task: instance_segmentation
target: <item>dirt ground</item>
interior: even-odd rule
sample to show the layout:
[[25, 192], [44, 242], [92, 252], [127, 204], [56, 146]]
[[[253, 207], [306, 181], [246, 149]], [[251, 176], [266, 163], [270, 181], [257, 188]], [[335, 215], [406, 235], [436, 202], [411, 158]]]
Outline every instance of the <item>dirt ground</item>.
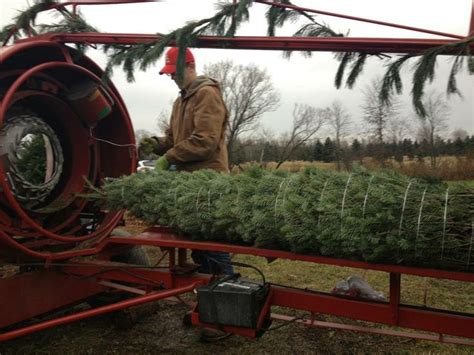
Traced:
[[[198, 354], [291, 354], [295, 353], [312, 354], [332, 354], [441, 353], [474, 354], [474, 347], [448, 345], [431, 342], [323, 328], [308, 328], [298, 324], [289, 324], [264, 334], [262, 338], [255, 339], [233, 336], [215, 343], [203, 343], [199, 338], [200, 330], [183, 324], [183, 319], [189, 307], [176, 302], [164, 301], [141, 308], [135, 313], [140, 313], [137, 324], [128, 328], [121, 327], [120, 316], [109, 314], [50, 329], [6, 342], [0, 344], [0, 355], [15, 354]], [[269, 266], [263, 261], [258, 265], [273, 282], [282, 282], [283, 274], [286, 280], [297, 279], [302, 282], [296, 286], [328, 290], [336, 281], [355, 271], [349, 270], [340, 271], [330, 267], [316, 266], [316, 269], [306, 269], [306, 265], [283, 261], [277, 261]], [[454, 286], [459, 287], [458, 298], [452, 297], [449, 302], [459, 303], [459, 309], [474, 310], [474, 284]], [[447, 290], [453, 290], [453, 284], [441, 284], [434, 279], [431, 293], [433, 302], [445, 302]], [[406, 296], [414, 300], [422, 298], [419, 281], [409, 279], [405, 281], [414, 285], [409, 287], [411, 293]], [[368, 272], [363, 276], [379, 289], [386, 290], [386, 285], [379, 279], [379, 275]], [[139, 232], [144, 227], [137, 221], [129, 221], [126, 229], [133, 233]], [[296, 316], [301, 315], [291, 310], [283, 309], [272, 309], [272, 311]], [[333, 322], [342, 322], [336, 317], [320, 315], [318, 319]], [[347, 324], [360, 325], [367, 325], [362, 322], [344, 320]], [[194, 295], [185, 296], [187, 300], [192, 300]], [[83, 303], [78, 309], [88, 308]], [[272, 326], [281, 325], [275, 322]]]
[[261, 339], [247, 339], [236, 335], [215, 343], [204, 343], [199, 341], [199, 333], [197, 329], [183, 326], [182, 319], [187, 309], [180, 305], [162, 304], [159, 310], [148, 316], [143, 318], [132, 328], [124, 330], [113, 324], [114, 315], [106, 315], [26, 336], [15, 340], [0, 344], [0, 354], [9, 354], [155, 354], [159, 353], [180, 354], [279, 354], [302, 353], [329, 354], [381, 353], [427, 353], [436, 352], [472, 354], [472, 348], [451, 346], [433, 347], [435, 343], [374, 335], [362, 335], [354, 332], [315, 328], [306, 328], [299, 325], [291, 324], [266, 334]]

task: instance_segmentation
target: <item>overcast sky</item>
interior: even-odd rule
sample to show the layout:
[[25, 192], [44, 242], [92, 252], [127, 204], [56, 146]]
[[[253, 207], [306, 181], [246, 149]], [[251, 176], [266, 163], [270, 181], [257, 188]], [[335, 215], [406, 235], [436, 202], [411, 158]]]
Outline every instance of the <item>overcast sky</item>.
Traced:
[[[361, 124], [363, 91], [370, 81], [384, 73], [383, 63], [375, 59], [369, 61], [354, 88], [337, 90], [334, 86], [334, 78], [338, 65], [331, 53], [314, 53], [313, 58], [306, 58], [296, 52], [289, 61], [283, 58], [280, 51], [246, 51], [211, 49], [194, 49], [198, 73], [206, 64], [229, 59], [240, 64], [254, 63], [267, 70], [281, 96], [281, 104], [276, 111], [264, 114], [261, 125], [278, 133], [290, 129], [292, 121], [292, 111], [294, 103], [302, 103], [322, 108], [331, 104], [336, 99], [342, 102], [354, 121], [353, 131], [358, 134], [364, 130]], [[472, 0], [293, 0], [295, 4], [306, 7], [391, 22], [461, 35], [466, 35], [469, 27]], [[82, 6], [81, 10], [88, 22], [103, 32], [136, 33], [165, 33], [182, 26], [189, 20], [205, 18], [215, 14], [215, 0], [168, 0], [162, 2], [138, 4]], [[125, 100], [135, 128], [157, 131], [157, 118], [159, 114], [170, 110], [171, 102], [176, 98], [178, 90], [173, 82], [167, 77], [158, 75], [158, 70], [163, 65], [162, 61], [145, 72], [137, 72], [135, 83], [127, 83], [121, 70], [115, 70], [113, 81]], [[458, 86], [464, 97], [450, 96], [449, 103], [452, 108], [449, 124], [451, 131], [460, 127], [474, 135], [474, 76], [469, 76], [465, 71], [458, 76]], [[317, 15], [317, 21], [328, 23], [335, 31], [345, 33], [350, 30], [351, 37], [387, 37], [438, 38], [431, 35]], [[266, 22], [264, 16], [267, 6], [254, 3], [250, 13], [250, 23], [242, 25], [238, 35], [266, 35]], [[1, 0], [1, 27], [11, 21], [15, 9], [24, 9], [29, 3], [25, 0]], [[439, 61], [435, 82], [428, 88], [446, 92], [447, 77], [451, 66], [447, 58]], [[404, 115], [414, 117], [409, 95], [412, 71], [404, 70]], [[87, 54], [103, 67], [107, 59], [98, 51], [90, 50]], [[278, 31], [277, 35], [293, 35], [298, 25], [290, 25]]]

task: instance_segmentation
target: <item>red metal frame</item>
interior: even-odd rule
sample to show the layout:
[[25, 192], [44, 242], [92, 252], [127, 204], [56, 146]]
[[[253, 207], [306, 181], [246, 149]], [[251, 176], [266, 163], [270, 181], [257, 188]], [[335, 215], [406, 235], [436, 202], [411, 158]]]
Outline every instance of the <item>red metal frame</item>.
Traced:
[[[70, 262], [49, 265], [50, 271], [44, 271], [38, 282], [46, 286], [30, 293], [41, 299], [48, 299], [48, 294], [57, 290], [52, 285], [57, 283], [56, 276], [66, 277], [67, 284], [81, 283], [90, 286], [80, 288], [89, 295], [100, 292], [106, 288], [125, 291], [139, 295], [131, 300], [68, 316], [36, 325], [8, 332], [0, 335], [0, 341], [98, 314], [109, 312], [142, 303], [192, 291], [199, 285], [209, 283], [211, 276], [191, 272], [196, 266], [187, 263], [186, 249], [196, 249], [222, 251], [259, 256], [269, 258], [280, 258], [347, 267], [353, 267], [386, 272], [390, 279], [390, 295], [389, 302], [379, 302], [346, 297], [327, 293], [298, 289], [277, 285], [271, 285], [271, 293], [259, 320], [260, 326], [269, 315], [271, 306], [285, 307], [310, 312], [311, 321], [305, 320], [304, 324], [318, 327], [319, 323], [314, 321], [314, 314], [321, 313], [416, 330], [432, 332], [436, 334], [422, 334], [381, 330], [380, 333], [385, 334], [423, 339], [474, 345], [474, 323], [474, 314], [400, 304], [401, 282], [401, 275], [406, 274], [472, 282], [474, 275], [470, 273], [454, 272], [431, 269], [414, 268], [391, 265], [385, 265], [303, 255], [280, 251], [253, 248], [219, 243], [190, 241], [174, 234], [165, 228], [152, 228], [137, 236], [131, 237], [111, 237], [105, 243], [102, 254], [106, 256], [108, 251], [120, 246], [143, 245], [158, 247], [169, 252], [168, 268], [164, 269], [142, 268], [130, 267], [126, 265], [95, 260]], [[22, 287], [36, 287], [31, 281], [35, 276], [26, 274], [8, 280], [8, 284], [0, 282], [0, 289], [6, 309], [17, 310], [26, 300], [18, 295]], [[8, 321], [3, 321], [3, 327], [38, 315], [81, 298], [74, 289], [44, 305], [31, 300], [28, 312], [23, 314], [13, 313]], [[255, 337], [262, 333], [262, 329], [246, 329], [235, 327], [224, 327], [225, 330], [244, 336]], [[361, 331], [365, 331], [364, 327], [324, 324], [326, 326]], [[199, 316], [195, 311], [192, 315], [194, 325], [214, 327], [199, 321]], [[273, 319], [283, 319], [278, 315], [273, 315]], [[379, 332], [371, 327], [370, 332]], [[452, 336], [465, 338], [467, 339], [452, 338]]]
[[473, 36], [474, 34], [474, 0], [472, 1], [472, 5], [471, 18], [470, 27], [468, 32], [468, 36]]
[[[200, 36], [196, 43], [196, 47], [202, 48], [231, 49], [312, 51], [348, 52], [389, 53], [419, 54], [429, 49], [458, 42], [458, 40], [434, 39], [381, 38], [330, 37], [326, 38], [310, 37], [263, 37], [241, 36], [234, 37]], [[23, 40], [18, 42], [30, 41], [39, 39], [65, 43], [117, 44], [136, 44], [157, 41], [161, 38], [159, 35], [143, 34], [103, 33], [82, 33], [78, 34], [60, 33], [54, 33]], [[454, 50], [447, 50], [444, 54], [456, 54]], [[471, 46], [474, 51], [474, 45]]]
[[[152, 228], [141, 234], [130, 238], [106, 237], [121, 216], [111, 217], [95, 242], [82, 249], [72, 249], [54, 253], [38, 251], [37, 247], [72, 242], [68, 234], [58, 235], [52, 230], [46, 230], [24, 213], [11, 194], [3, 177], [0, 182], [4, 197], [31, 228], [39, 234], [36, 241], [21, 244], [11, 235], [21, 235], [13, 232], [8, 215], [0, 214], [0, 251], [9, 256], [26, 255], [45, 261], [37, 266], [40, 271], [26, 272], [0, 280], [0, 302], [6, 311], [0, 318], [0, 328], [11, 327], [21, 322], [77, 302], [106, 290], [122, 291], [139, 295], [128, 300], [8, 331], [0, 335], [0, 342], [33, 332], [92, 316], [192, 291], [197, 287], [210, 281], [210, 276], [193, 273], [182, 273], [183, 270], [193, 271], [195, 266], [187, 264], [187, 249], [215, 250], [273, 258], [282, 258], [307, 262], [382, 271], [388, 274], [390, 281], [390, 299], [387, 303], [356, 299], [324, 293], [273, 285], [265, 307], [259, 320], [259, 327], [269, 315], [271, 305], [308, 311], [311, 316], [310, 321], [272, 314], [272, 319], [300, 322], [308, 326], [321, 326], [370, 332], [473, 345], [474, 333], [474, 315], [442, 310], [416, 307], [400, 303], [401, 279], [402, 274], [474, 282], [474, 274], [430, 269], [378, 264], [304, 255], [218, 243], [192, 241], [178, 236], [163, 228]], [[197, 47], [272, 50], [285, 50], [382, 53], [404, 53], [417, 54], [434, 47], [454, 43], [463, 36], [328, 12], [256, 0], [263, 4], [288, 8], [447, 37], [451, 39], [357, 38], [237, 37], [233, 38], [202, 36], [197, 42]], [[117, 44], [134, 44], [160, 40], [158, 35], [87, 33], [75, 34], [63, 33], [45, 35], [24, 40], [9, 48], [0, 50], [2, 64], [24, 50], [35, 48], [57, 47], [64, 57], [64, 62], [56, 63], [51, 60], [23, 72], [12, 71], [8, 73], [16, 78], [16, 82], [9, 88], [0, 108], [0, 123], [9, 105], [20, 97], [24, 98], [27, 93], [17, 91], [28, 76], [48, 68], [75, 67], [68, 49], [58, 43]], [[168, 269], [138, 268], [106, 261], [111, 254], [122, 248], [136, 245], [148, 245], [169, 250]], [[436, 333], [435, 335], [371, 329], [317, 321], [313, 318], [316, 312]], [[147, 2], [151, 0], [78, 0], [51, 5], [50, 8], [68, 6], [91, 5]], [[130, 134], [132, 129], [125, 106], [116, 89], [112, 85], [111, 94], [119, 105], [124, 131]], [[76, 69], [98, 80], [101, 70], [88, 61], [86, 67]], [[224, 328], [240, 335], [256, 337], [261, 329], [230, 328]], [[69, 261], [71, 257], [97, 254], [97, 260]], [[474, 0], [468, 36], [474, 34]], [[192, 318], [194, 325], [209, 326], [200, 323], [198, 314], [194, 311]], [[463, 339], [446, 337], [442, 334], [467, 338]], [[0, 164], [0, 178], [5, 173]], [[90, 235], [73, 240], [89, 239]], [[136, 160], [127, 158], [133, 166]], [[69, 260], [57, 264], [55, 260]]]

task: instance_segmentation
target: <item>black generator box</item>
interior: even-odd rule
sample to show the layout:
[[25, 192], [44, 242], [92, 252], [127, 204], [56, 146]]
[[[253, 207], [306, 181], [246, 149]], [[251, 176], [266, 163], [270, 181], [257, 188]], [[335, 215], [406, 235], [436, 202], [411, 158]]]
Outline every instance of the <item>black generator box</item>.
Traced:
[[217, 280], [209, 285], [203, 286], [197, 289], [197, 293], [199, 320], [203, 323], [251, 328], [255, 329], [257, 326], [257, 322], [268, 293], [268, 285], [252, 281], [248, 281], [238, 278], [236, 279], [225, 279]]

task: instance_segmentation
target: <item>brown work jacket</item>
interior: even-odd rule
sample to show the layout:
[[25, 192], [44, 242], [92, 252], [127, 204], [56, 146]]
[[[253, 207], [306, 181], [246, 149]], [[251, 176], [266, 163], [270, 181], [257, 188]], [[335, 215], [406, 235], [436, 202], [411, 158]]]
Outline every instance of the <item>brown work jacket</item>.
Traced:
[[224, 172], [228, 172], [228, 156], [225, 138], [228, 119], [228, 111], [223, 100], [217, 81], [203, 76], [198, 76], [181, 94], [174, 102], [170, 122], [170, 126], [166, 133], [166, 136], [157, 138], [159, 142], [156, 153], [161, 154], [165, 153], [167, 159], [171, 164], [175, 164], [178, 170], [194, 171], [200, 169], [211, 169]]

